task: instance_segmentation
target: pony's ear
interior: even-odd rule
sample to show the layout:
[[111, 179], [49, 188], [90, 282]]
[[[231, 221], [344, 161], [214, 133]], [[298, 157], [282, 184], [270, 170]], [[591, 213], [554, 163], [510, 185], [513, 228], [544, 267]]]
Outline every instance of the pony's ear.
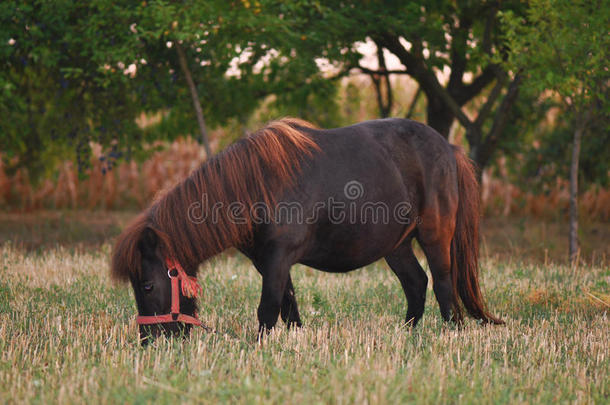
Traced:
[[142, 232], [141, 237], [139, 243], [139, 247], [142, 252], [154, 252], [158, 245], [159, 239], [155, 231], [149, 227], [146, 227]]

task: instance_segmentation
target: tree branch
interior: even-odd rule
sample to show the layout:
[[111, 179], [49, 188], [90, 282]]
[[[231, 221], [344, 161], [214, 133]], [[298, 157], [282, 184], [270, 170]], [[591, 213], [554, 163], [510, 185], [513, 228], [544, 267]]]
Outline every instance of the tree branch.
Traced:
[[[472, 123], [469, 118], [465, 115], [456, 101], [439, 82], [434, 73], [428, 69], [420, 53], [414, 54], [406, 50], [400, 43], [398, 37], [391, 35], [385, 35], [380, 41], [384, 47], [397, 56], [406, 68], [408, 73], [417, 80], [421, 88], [429, 96], [437, 96], [443, 101], [455, 116], [464, 127], [469, 128]], [[415, 42], [412, 47], [417, 52], [418, 47]]]
[[455, 95], [456, 100], [459, 105], [463, 105], [479, 94], [484, 88], [488, 85], [498, 76], [498, 72], [500, 69], [497, 65], [489, 64], [481, 73], [481, 74], [474, 79], [471, 84], [462, 87], [461, 91]]
[[373, 74], [383, 76], [387, 76], [391, 74], [407, 74], [409, 73], [405, 70], [385, 70], [387, 69], [379, 70], [375, 70], [366, 68], [359, 65], [355, 67], [353, 68], [355, 68], [366, 74]]
[[208, 159], [212, 156], [208, 140], [206, 127], [198, 93], [189, 68], [184, 50], [179, 42], [176, 40], [176, 48], [178, 55], [179, 62], [189, 88], [199, 128], [200, 136], [202, 142]]
[[522, 79], [522, 73], [518, 72], [508, 87], [507, 93], [501, 103], [496, 112], [492, 126], [488, 134], [482, 144], [475, 149], [475, 161], [483, 168], [488, 162], [500, 138], [503, 133], [508, 121], [510, 111], [517, 98], [519, 89]]
[[505, 75], [502, 77], [498, 77], [495, 85], [483, 106], [481, 108], [477, 117], [474, 124], [481, 127], [483, 123], [487, 118], [489, 114], [492, 110], [493, 106], [501, 94], [503, 89], [506, 82], [506, 77]]
[[376, 99], [377, 101], [380, 116], [383, 118], [384, 110], [382, 96], [380, 81], [380, 79], [378, 75], [374, 74], [370, 74], [370, 77], [372, 81], [375, 88]]
[[418, 100], [422, 92], [420, 87], [418, 86], [410, 105], [406, 115], [405, 114], [405, 118], [411, 118], [413, 115]]
[[405, 49], [400, 42], [398, 37], [394, 35], [387, 35], [387, 34], [375, 41], [398, 57], [401, 62], [406, 68], [405, 72], [417, 78], [421, 73], [423, 60], [422, 62], [419, 57]]
[[486, 18], [485, 25], [482, 43], [481, 48], [482, 46], [483, 51], [489, 55], [491, 55], [491, 49], [492, 45], [491, 34], [492, 28], [494, 24], [494, 20], [496, 13], [496, 9], [493, 5], [488, 11], [487, 20]]
[[[381, 115], [384, 118], [389, 116], [392, 107], [393, 101], [393, 97], [391, 85], [389, 75], [386, 74], [380, 79], [377, 87], [379, 104]], [[387, 71], [387, 67], [385, 62], [385, 58], [383, 54], [383, 48], [377, 44], [377, 53], [378, 63], [381, 71]], [[386, 99], [384, 104], [383, 98], [381, 82], [385, 81]]]
[[460, 16], [459, 27], [452, 29], [451, 48], [451, 61], [452, 59], [451, 71], [447, 88], [450, 94], [458, 93], [463, 87], [463, 77], [466, 66], [466, 58], [465, 56], [468, 33], [472, 25], [471, 18]]

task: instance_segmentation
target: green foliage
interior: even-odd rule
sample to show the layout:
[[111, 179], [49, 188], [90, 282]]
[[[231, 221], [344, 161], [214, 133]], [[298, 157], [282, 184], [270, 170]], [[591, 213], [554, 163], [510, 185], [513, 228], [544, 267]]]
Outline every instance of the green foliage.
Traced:
[[[172, 139], [179, 135], [197, 131], [191, 98], [177, 60], [176, 46], [183, 47], [199, 93], [206, 121], [212, 126], [224, 124], [233, 116], [243, 120], [258, 106], [258, 102], [273, 93], [282, 94], [281, 101], [288, 106], [322, 99], [328, 106], [334, 86], [315, 79], [313, 60], [285, 67], [287, 56], [270, 51], [276, 38], [282, 38], [286, 28], [275, 14], [265, 13], [260, 2], [190, 1], [178, 3], [166, 1], [120, 2], [101, 0], [86, 2], [63, 1], [59, 2], [10, 0], [0, 3], [0, 115], [11, 118], [0, 121], [0, 139], [2, 158], [11, 170], [26, 166], [34, 179], [55, 167], [57, 162], [66, 158], [77, 158], [81, 169], [89, 162], [89, 141], [99, 142], [108, 151], [107, 162], [127, 153], [128, 157], [141, 154], [143, 143], [158, 139]], [[143, 130], [136, 125], [135, 118], [143, 112], [163, 112], [163, 126]], [[305, 75], [309, 83], [293, 83]], [[294, 91], [292, 98], [285, 95]]]
[[[393, 1], [333, 1], [321, 2], [312, 0], [308, 1], [292, 2], [278, 6], [278, 13], [287, 13], [287, 24], [290, 24], [291, 42], [292, 46], [319, 57], [323, 57], [348, 68], [357, 67], [362, 56], [358, 51], [356, 46], [358, 41], [364, 41], [368, 38], [377, 41], [388, 35], [397, 35], [412, 43], [421, 42], [426, 51], [426, 57], [421, 61], [427, 68], [441, 70], [445, 67], [452, 67], [457, 56], [465, 63], [464, 72], [475, 73], [490, 62], [488, 46], [501, 45], [498, 27], [493, 26], [498, 6], [486, 2], [470, 1], [457, 3], [449, 1], [423, 1], [415, 2]], [[506, 2], [502, 6], [504, 10], [520, 9], [519, 2]], [[489, 42], [479, 46], [472, 46], [485, 41]]]
[[610, 24], [610, 5], [607, 1], [565, 0], [531, 0], [525, 19], [518, 17], [512, 12], [503, 13], [503, 22], [506, 29], [506, 40], [511, 51], [507, 62], [510, 67], [526, 70], [530, 85], [540, 92], [553, 89], [567, 106], [581, 109], [598, 99], [604, 103], [605, 109], [609, 108], [607, 90], [610, 77], [608, 62], [610, 51], [610, 38], [607, 31]]
[[[558, 120], [560, 121], [551, 127], [541, 128], [535, 133], [535, 143], [531, 141], [517, 146], [521, 158], [516, 161], [514, 167], [515, 174], [514, 181], [525, 189], [531, 189], [537, 191], [544, 189], [545, 185], [553, 184], [557, 177], [569, 178], [569, 163], [571, 156], [571, 146], [573, 135], [573, 130], [570, 120]], [[610, 179], [608, 175], [608, 156], [610, 156], [610, 129], [607, 122], [598, 119], [593, 121], [589, 127], [589, 133], [582, 145], [580, 164], [579, 177], [582, 181], [585, 189], [594, 184], [604, 187], [610, 186]]]
[[[516, 97], [518, 85], [511, 87], [511, 76], [498, 62], [505, 59], [507, 51], [502, 36], [502, 27], [499, 23], [499, 11], [511, 12], [519, 16], [525, 5], [519, 1], [492, 2], [484, 1], [421, 1], [415, 2], [393, 1], [336, 1], [320, 2], [312, 0], [292, 3], [278, 7], [278, 13], [287, 13], [291, 26], [292, 46], [309, 55], [308, 59], [321, 58], [327, 59], [337, 68], [339, 76], [353, 72], [369, 74], [376, 82], [387, 75], [407, 75], [416, 81], [427, 100], [426, 112], [428, 124], [447, 138], [455, 117], [468, 132], [467, 138], [474, 158], [484, 167], [496, 147], [504, 147], [506, 118]], [[385, 85], [377, 88], [380, 115], [388, 115], [395, 97], [390, 97]], [[363, 49], [370, 49], [371, 45], [378, 50], [379, 68], [362, 65]], [[498, 87], [488, 105], [478, 102], [477, 98], [486, 98], [487, 88], [498, 82]], [[396, 57], [401, 65], [387, 69], [383, 65], [386, 55]], [[462, 110], [466, 108], [481, 111], [480, 120], [471, 120]], [[305, 41], [303, 45], [297, 46], [299, 40]], [[360, 47], [365, 41], [369, 47]]]
[[557, 176], [567, 177], [571, 141], [574, 128], [589, 112], [590, 118], [586, 121], [588, 135], [583, 143], [581, 177], [588, 183], [598, 183], [608, 185], [608, 166], [607, 157], [610, 152], [610, 103], [608, 88], [610, 81], [610, 72], [607, 64], [610, 57], [610, 38], [606, 32], [610, 22], [610, 3], [602, 1], [533, 0], [529, 5], [526, 17], [521, 18], [510, 12], [504, 13], [502, 17], [503, 24], [506, 28], [506, 41], [510, 51], [507, 66], [512, 69], [522, 69], [526, 75], [526, 91], [530, 98], [543, 95], [542, 99], [555, 104], [560, 111], [552, 127], [543, 127], [538, 136], [539, 146], [535, 148], [523, 148], [527, 163], [523, 167], [526, 178], [543, 183]]
[[[11, 118], [0, 121], [0, 134], [2, 158], [14, 162], [13, 157], [18, 157], [17, 165], [29, 167], [31, 175], [35, 177], [45, 169], [54, 165], [58, 159], [88, 150], [88, 140], [95, 140], [107, 145], [110, 139], [120, 136], [129, 137], [135, 124], [124, 119], [136, 113], [130, 97], [133, 93], [133, 85], [122, 75], [111, 82], [104, 67], [104, 57], [108, 43], [121, 44], [127, 34], [116, 29], [115, 24], [128, 26], [126, 16], [113, 7], [106, 7], [110, 2], [75, 3], [68, 1], [54, 2], [44, 1], [30, 2], [16, 0], [3, 2], [0, 6], [0, 82], [3, 86], [0, 102], [0, 115]], [[118, 54], [124, 51], [118, 46], [113, 46]], [[81, 165], [86, 161], [79, 159]]]
[[[534, 0], [527, 15], [524, 2], [381, 1], [234, 1], [214, 0], [118, 2], [97, 0], [87, 2], [6, 0], [0, 3], [0, 116], [0, 142], [1, 157], [10, 171], [25, 166], [33, 179], [49, 173], [61, 159], [78, 159], [81, 168], [87, 166], [90, 141], [103, 144], [109, 169], [116, 158], [145, 156], [142, 145], [158, 139], [170, 139], [198, 131], [190, 95], [178, 62], [176, 46], [184, 48], [208, 126], [228, 125], [236, 130], [229, 138], [239, 137], [252, 114], [266, 100], [259, 118], [268, 119], [294, 114], [323, 126], [335, 126], [347, 123], [346, 112], [355, 111], [362, 100], [352, 97], [353, 89], [340, 90], [340, 79], [358, 69], [361, 55], [357, 44], [368, 39], [388, 49], [388, 38], [402, 38], [401, 46], [417, 58], [402, 72], [415, 77], [429, 99], [434, 92], [425, 86], [430, 76], [450, 67], [451, 76], [445, 90], [461, 105], [478, 110], [483, 104], [475, 99], [487, 97], [495, 76], [481, 74], [508, 59], [506, 69], [527, 68], [529, 94], [523, 94], [516, 104], [508, 124], [497, 147], [511, 154], [519, 152], [524, 142], [538, 136], [535, 127], [546, 107], [536, 99], [542, 90], [551, 88], [569, 94], [580, 88], [583, 99], [589, 99], [591, 89], [607, 88], [608, 68], [599, 69], [608, 58], [608, 2], [569, 2], [565, 0]], [[161, 124], [140, 128], [134, 121], [142, 112], [162, 114]], [[607, 94], [600, 90], [595, 96], [601, 110], [607, 109]], [[321, 57], [335, 67], [334, 72], [321, 72], [318, 63]], [[481, 78], [481, 88], [470, 87], [469, 77]], [[590, 173], [604, 173], [598, 159]], [[556, 50], [561, 51], [559, 63], [551, 53]], [[402, 39], [412, 44], [410, 49]]]

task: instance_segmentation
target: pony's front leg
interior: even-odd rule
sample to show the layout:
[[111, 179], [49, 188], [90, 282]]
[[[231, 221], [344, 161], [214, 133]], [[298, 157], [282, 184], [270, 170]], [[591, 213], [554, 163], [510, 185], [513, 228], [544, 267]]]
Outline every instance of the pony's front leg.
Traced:
[[271, 271], [267, 274], [263, 275], [262, 291], [257, 313], [259, 322], [259, 335], [264, 331], [268, 331], [276, 325], [279, 316], [288, 274], [287, 268], [285, 271]]
[[301, 321], [295, 294], [290, 275], [289, 274], [281, 306], [281, 315], [282, 319], [286, 324], [289, 329], [294, 326], [299, 327], [303, 326]]
[[276, 325], [278, 319], [289, 279], [289, 272], [291, 264], [281, 255], [275, 254], [263, 263], [257, 263], [255, 264], [262, 276], [262, 288], [261, 297], [257, 313], [259, 322], [259, 335], [264, 331], [268, 331]]

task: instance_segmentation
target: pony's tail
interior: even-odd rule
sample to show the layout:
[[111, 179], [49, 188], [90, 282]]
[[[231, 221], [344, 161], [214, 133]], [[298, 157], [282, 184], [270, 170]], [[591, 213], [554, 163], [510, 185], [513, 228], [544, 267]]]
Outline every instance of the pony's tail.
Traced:
[[478, 274], [480, 195], [479, 187], [474, 166], [461, 148], [454, 146], [454, 153], [457, 164], [457, 169], [459, 200], [456, 221], [456, 226], [451, 245], [451, 269], [454, 292], [454, 300], [453, 304], [455, 320], [461, 322], [463, 318], [462, 311], [459, 301], [460, 300], [469, 314], [485, 323], [504, 324], [502, 320], [494, 316], [487, 310], [485, 302], [479, 287]]

